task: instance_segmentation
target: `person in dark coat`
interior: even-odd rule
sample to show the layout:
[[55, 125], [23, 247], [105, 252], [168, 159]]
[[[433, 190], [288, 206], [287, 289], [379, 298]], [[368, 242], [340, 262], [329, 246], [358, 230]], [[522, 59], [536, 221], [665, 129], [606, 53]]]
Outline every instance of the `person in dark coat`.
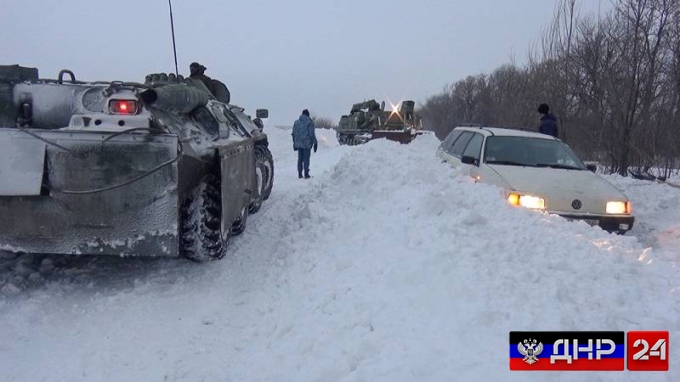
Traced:
[[558, 122], [557, 117], [552, 113], [550, 111], [550, 107], [544, 103], [539, 105], [538, 109], [538, 113], [541, 114], [540, 119], [539, 131], [540, 133], [550, 135], [559, 139]]
[[190, 76], [189, 78], [201, 81], [206, 87], [208, 91], [214, 94], [213, 88], [212, 79], [205, 74], [206, 67], [196, 62], [192, 62], [190, 66]]
[[316, 152], [318, 147], [318, 142], [315, 133], [315, 127], [313, 122], [309, 115], [309, 112], [306, 108], [302, 113], [298, 120], [294, 122], [293, 130], [291, 134], [293, 142], [294, 150], [298, 152], [298, 161], [297, 166], [299, 178], [303, 178], [303, 169], [304, 171], [304, 179], [310, 179], [309, 170], [311, 153], [312, 149]]

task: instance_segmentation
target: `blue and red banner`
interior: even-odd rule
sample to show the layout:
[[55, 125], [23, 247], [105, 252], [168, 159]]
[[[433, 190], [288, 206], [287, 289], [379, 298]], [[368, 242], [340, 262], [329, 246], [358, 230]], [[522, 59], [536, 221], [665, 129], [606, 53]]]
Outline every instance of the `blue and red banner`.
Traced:
[[565, 331], [543, 332], [528, 332], [512, 331], [509, 338], [510, 370], [537, 371], [623, 371], [625, 367], [626, 352], [625, 345], [625, 335], [623, 331]]

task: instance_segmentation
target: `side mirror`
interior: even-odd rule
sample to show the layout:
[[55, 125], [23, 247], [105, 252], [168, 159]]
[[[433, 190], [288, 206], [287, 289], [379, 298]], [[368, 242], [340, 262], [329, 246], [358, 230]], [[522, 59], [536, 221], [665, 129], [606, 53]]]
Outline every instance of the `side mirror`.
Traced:
[[268, 109], [257, 109], [256, 112], [256, 117], [259, 118], [268, 118]]
[[460, 159], [463, 164], [467, 164], [476, 165], [477, 159], [471, 156], [464, 156]]
[[588, 170], [595, 173], [597, 170], [597, 165], [595, 164], [587, 164], [586, 166]]

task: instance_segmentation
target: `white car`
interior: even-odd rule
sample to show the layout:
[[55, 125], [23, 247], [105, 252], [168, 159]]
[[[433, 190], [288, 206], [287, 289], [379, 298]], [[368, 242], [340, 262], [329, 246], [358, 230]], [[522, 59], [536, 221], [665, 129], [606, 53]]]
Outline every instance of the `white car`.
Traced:
[[634, 219], [630, 200], [618, 189], [595, 173], [595, 167], [585, 165], [565, 143], [554, 137], [538, 133], [506, 128], [460, 126], [453, 129], [437, 149], [437, 156], [480, 182], [493, 184], [505, 190], [505, 196], [510, 204], [555, 214], [573, 220], [584, 220], [588, 223], [608, 231], [623, 234], [633, 228]]

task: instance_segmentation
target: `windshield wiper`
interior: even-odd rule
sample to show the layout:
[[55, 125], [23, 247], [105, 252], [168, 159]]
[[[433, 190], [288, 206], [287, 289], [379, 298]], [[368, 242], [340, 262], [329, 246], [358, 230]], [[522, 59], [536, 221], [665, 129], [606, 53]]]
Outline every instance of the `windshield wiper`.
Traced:
[[532, 165], [524, 163], [522, 163], [511, 161], [501, 160], [503, 161], [497, 161], [493, 160], [495, 161], [488, 161], [485, 163], [490, 164], [508, 165], [517, 166], [532, 166]]
[[584, 170], [581, 168], [564, 164], [557, 164], [559, 163], [549, 164], [540, 163], [535, 165], [537, 167], [548, 167], [558, 169], [580, 170]]

